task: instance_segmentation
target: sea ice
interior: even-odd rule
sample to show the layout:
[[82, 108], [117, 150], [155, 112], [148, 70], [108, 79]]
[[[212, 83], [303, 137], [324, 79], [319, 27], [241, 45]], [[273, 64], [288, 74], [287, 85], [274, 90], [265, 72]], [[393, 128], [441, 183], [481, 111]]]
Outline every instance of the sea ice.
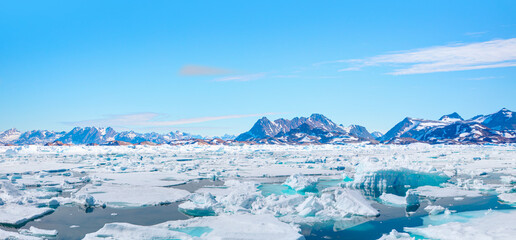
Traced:
[[429, 213], [429, 215], [436, 215], [441, 213], [445, 211], [445, 208], [441, 206], [437, 205], [429, 205], [427, 206], [423, 209]]
[[55, 237], [58, 235], [58, 231], [56, 230], [50, 230], [40, 229], [33, 226], [32, 226], [28, 229], [20, 229], [19, 232], [24, 235], [27, 235], [41, 237]]
[[464, 190], [454, 186], [441, 187], [431, 186], [422, 186], [415, 189], [415, 190], [418, 194], [422, 196], [435, 198], [452, 197], [478, 197], [482, 196], [480, 192], [475, 190]]
[[86, 185], [73, 195], [80, 202], [84, 202], [84, 198], [86, 201], [86, 205], [92, 205], [88, 202], [89, 196], [93, 196], [95, 204], [102, 203], [112, 207], [136, 207], [161, 204], [174, 202], [185, 199], [190, 193], [186, 190], [161, 187], [139, 186], [123, 184], [117, 184], [105, 183], [99, 186], [90, 184]]
[[84, 239], [177, 239], [239, 239], [246, 240], [271, 239], [300, 240], [305, 238], [299, 232], [300, 230], [296, 227], [280, 221], [272, 215], [226, 215], [194, 218], [186, 220], [171, 221], [151, 226], [141, 226], [125, 223], [109, 223], [96, 232], [87, 234]]
[[415, 187], [427, 185], [438, 185], [450, 179], [447, 176], [436, 173], [421, 172], [403, 168], [398, 169], [381, 169], [374, 171], [361, 170], [356, 173], [353, 182], [346, 183], [346, 185], [357, 188], [372, 189], [378, 189], [383, 190], [392, 187], [407, 187], [405, 186]]
[[178, 206], [179, 210], [184, 213], [191, 216], [211, 216], [216, 215], [215, 210], [217, 203], [214, 196], [208, 192], [206, 193], [194, 193], [189, 196], [189, 200], [182, 203]]
[[51, 208], [45, 208], [47, 207], [40, 208], [33, 206], [22, 205], [12, 204], [5, 204], [0, 207], [0, 224], [17, 225], [21, 225], [27, 222], [45, 215], [53, 212], [55, 210]]
[[394, 195], [395, 194], [382, 193], [382, 194], [379, 198], [383, 204], [384, 203], [394, 205], [406, 205], [407, 203], [405, 197]]
[[516, 193], [503, 193], [499, 195], [498, 196], [498, 197], [501, 201], [512, 204], [516, 204]]
[[[439, 225], [434, 225], [424, 224], [427, 226], [411, 228], [405, 227], [404, 230], [411, 233], [425, 238], [446, 240], [450, 239], [513, 239], [516, 234], [516, 211], [512, 210], [507, 211], [481, 211], [458, 213], [450, 215], [431, 216], [435, 218], [432, 222], [439, 221], [447, 222]], [[429, 219], [431, 217], [425, 217]]]
[[394, 229], [388, 234], [384, 234], [377, 240], [415, 240], [415, 238], [410, 236], [408, 233], [400, 233]]
[[33, 236], [29, 236], [23, 235], [19, 233], [15, 232], [7, 231], [0, 229], [0, 239], [11, 240], [42, 240], [42, 238]]
[[294, 174], [289, 177], [284, 183], [284, 185], [288, 186], [297, 191], [311, 191], [315, 190], [317, 182], [318, 182], [318, 178], [309, 176], [305, 176], [301, 174]]

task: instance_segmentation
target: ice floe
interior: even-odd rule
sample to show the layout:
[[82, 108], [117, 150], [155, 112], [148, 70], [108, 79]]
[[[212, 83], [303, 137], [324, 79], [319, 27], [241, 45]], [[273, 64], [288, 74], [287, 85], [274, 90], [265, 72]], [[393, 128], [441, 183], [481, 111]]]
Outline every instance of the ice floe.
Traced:
[[377, 240], [415, 240], [415, 237], [411, 237], [408, 233], [400, 233], [394, 229], [388, 234], [384, 234]]
[[472, 190], [464, 190], [454, 186], [441, 187], [431, 186], [422, 186], [415, 189], [415, 192], [422, 196], [435, 198], [454, 197], [477, 197], [482, 196], [480, 191]]
[[446, 240], [449, 239], [513, 239], [516, 234], [516, 211], [511, 210], [509, 211], [481, 211], [458, 213], [450, 215], [439, 215], [442, 217], [432, 216], [426, 218], [432, 221], [425, 223], [425, 227], [404, 228], [404, 230], [413, 234], [425, 238]]
[[0, 224], [15, 225], [13, 226], [21, 225], [27, 222], [53, 212], [54, 209], [45, 207], [41, 208], [29, 205], [5, 204], [0, 207]]
[[78, 191], [74, 195], [78, 202], [83, 202], [88, 206], [100, 204], [105, 204], [110, 207], [135, 207], [170, 203], [185, 199], [190, 194], [187, 190], [161, 187], [139, 186], [123, 184], [117, 184], [105, 183], [99, 186], [90, 184], [85, 186]]
[[246, 240], [271, 239], [300, 240], [305, 238], [298, 232], [300, 231], [297, 227], [280, 221], [272, 215], [242, 215], [238, 214], [229, 216], [227, 215], [195, 218], [187, 220], [171, 221], [151, 226], [141, 226], [125, 223], [109, 223], [96, 232], [88, 234], [84, 239], [239, 239]]

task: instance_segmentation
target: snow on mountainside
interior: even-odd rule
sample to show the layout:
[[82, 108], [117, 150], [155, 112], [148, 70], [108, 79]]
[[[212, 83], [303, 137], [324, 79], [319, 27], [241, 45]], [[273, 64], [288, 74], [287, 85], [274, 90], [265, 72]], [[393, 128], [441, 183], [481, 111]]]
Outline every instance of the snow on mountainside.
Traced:
[[449, 122], [460, 121], [464, 120], [458, 113], [454, 112], [454, 113], [442, 116], [439, 120], [442, 121]]
[[443, 116], [438, 120], [431, 120], [406, 117], [383, 135], [378, 132], [370, 133], [364, 126], [352, 125], [345, 127], [337, 124], [321, 114], [313, 114], [309, 117], [296, 117], [290, 120], [282, 118], [271, 121], [265, 117], [258, 120], [250, 130], [237, 136], [227, 135], [209, 139], [205, 137], [176, 131], [164, 134], [154, 133], [137, 133], [133, 131], [116, 132], [113, 128], [85, 127], [86, 128], [77, 127], [68, 132], [58, 132], [43, 130], [35, 130], [22, 133], [16, 129], [10, 129], [0, 133], [0, 145], [7, 145], [50, 144], [54, 145], [73, 144], [90, 144], [113, 145], [140, 144], [152, 145], [159, 144], [171, 144], [175, 145], [194, 144], [206, 145], [211, 144], [227, 144], [235, 141], [240, 142], [267, 144], [340, 144], [354, 142], [363, 142], [395, 144], [406, 144], [416, 142], [423, 142], [433, 144], [473, 144], [496, 143], [516, 143], [516, 113], [504, 108], [495, 113], [486, 115], [479, 115], [465, 121], [457, 112]]
[[16, 140], [20, 137], [21, 133], [21, 132], [14, 128], [13, 128], [0, 133], [0, 143], [11, 143], [12, 141]]
[[375, 131], [370, 134], [374, 137], [376, 138], [374, 139], [378, 139], [382, 137], [383, 135], [383, 133], [376, 131]]
[[480, 115], [466, 121], [456, 113], [442, 116], [439, 121], [411, 118], [407, 117], [396, 125], [383, 136], [378, 139], [385, 143], [391, 143], [412, 142], [416, 141], [432, 143], [505, 143], [516, 142], [516, 119], [513, 112], [505, 108], [496, 113], [485, 115]]
[[15, 129], [10, 129], [0, 133], [0, 144], [27, 145], [34, 144], [41, 145], [53, 143], [53, 142], [67, 144], [121, 144], [128, 143], [135, 144], [142, 143], [167, 144], [174, 141], [194, 139], [204, 139], [204, 137], [197, 135], [193, 135], [177, 131], [165, 134], [153, 133], [137, 133], [133, 131], [116, 132], [113, 128], [85, 127], [86, 128], [77, 127], [68, 132], [56, 132], [44, 130], [34, 130], [22, 133]]
[[272, 122], [265, 117], [258, 120], [249, 131], [241, 134], [234, 140], [239, 141], [248, 141], [262, 143], [270, 143], [274, 144], [281, 143], [298, 143], [302, 144], [309, 143], [337, 143], [361, 141], [374, 140], [375, 138], [368, 132], [366, 128], [358, 125], [352, 125], [348, 127], [344, 127], [336, 124], [322, 114], [312, 114], [309, 118], [301, 117], [297, 117], [290, 120], [281, 118]]

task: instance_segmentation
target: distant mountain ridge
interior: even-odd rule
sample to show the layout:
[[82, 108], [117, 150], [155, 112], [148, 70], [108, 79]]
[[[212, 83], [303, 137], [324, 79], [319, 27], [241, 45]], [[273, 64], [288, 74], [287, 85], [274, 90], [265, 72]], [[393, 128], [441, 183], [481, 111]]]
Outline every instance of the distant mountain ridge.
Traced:
[[282, 118], [271, 121], [265, 117], [258, 120], [249, 131], [241, 134], [234, 140], [238, 141], [264, 143], [279, 144], [312, 143], [340, 143], [366, 141], [375, 141], [375, 137], [368, 132], [366, 128], [358, 125], [351, 125], [348, 127], [338, 125], [322, 114], [313, 114], [309, 117], [297, 117], [290, 120]]
[[157, 144], [172, 144], [178, 141], [196, 139], [204, 139], [204, 137], [197, 135], [192, 135], [187, 133], [176, 131], [165, 134], [161, 134], [153, 132], [149, 133], [137, 133], [133, 131], [116, 132], [113, 128], [109, 127], [105, 128], [97, 127], [76, 127], [68, 132], [58, 132], [43, 130], [34, 130], [22, 133], [15, 129], [10, 129], [0, 134], [0, 143], [14, 145], [25, 145], [36, 144], [41, 145], [56, 142], [64, 144], [93, 144], [106, 145], [113, 144], [113, 142], [135, 144], [146, 142]]
[[504, 108], [496, 113], [476, 116], [470, 119], [465, 120], [456, 112], [443, 116], [437, 120], [431, 120], [407, 117], [398, 123], [385, 134], [378, 132], [370, 133], [365, 127], [358, 125], [351, 125], [347, 127], [338, 124], [321, 114], [313, 114], [308, 117], [296, 117], [290, 120], [282, 118], [272, 121], [265, 117], [258, 120], [250, 130], [237, 136], [229, 135], [218, 137], [208, 138], [177, 131], [164, 134], [156, 133], [137, 133], [133, 131], [116, 132], [111, 126], [106, 128], [92, 127], [77, 127], [68, 132], [59, 132], [43, 130], [31, 130], [23, 133], [15, 129], [10, 129], [0, 133], [0, 144], [7, 145], [26, 145], [30, 144], [45, 145], [59, 145], [82, 144], [90, 145], [165, 144], [174, 144], [178, 145], [191, 144], [239, 144], [243, 143], [252, 144], [342, 144], [358, 142], [393, 144], [406, 144], [416, 142], [421, 142], [433, 144], [489, 144], [516, 143], [516, 113]]
[[512, 143], [516, 142], [516, 117], [515, 113], [505, 108], [493, 114], [475, 116], [471, 119], [465, 120], [456, 113], [445, 115], [438, 120], [431, 120], [412, 118], [407, 117], [397, 124], [378, 140], [384, 143], [394, 143], [423, 142], [437, 144], [435, 143], [458, 144], [487, 143]]

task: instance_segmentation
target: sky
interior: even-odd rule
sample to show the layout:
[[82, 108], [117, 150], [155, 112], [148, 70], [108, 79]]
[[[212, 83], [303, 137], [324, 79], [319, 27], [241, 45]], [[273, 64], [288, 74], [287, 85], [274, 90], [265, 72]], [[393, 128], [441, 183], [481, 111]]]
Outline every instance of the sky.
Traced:
[[35, 129], [69, 130], [76, 126], [111, 126], [118, 130], [169, 132], [176, 130], [210, 136], [241, 133], [248, 130], [262, 115], [272, 119], [294, 117], [320, 113], [343, 125], [357, 124], [365, 126], [370, 131], [386, 132], [406, 116], [436, 120], [442, 115], [457, 112], [465, 118], [496, 112], [504, 107], [516, 111], [516, 1], [243, 1], [0, 1], [0, 131], [15, 127], [23, 131]]

